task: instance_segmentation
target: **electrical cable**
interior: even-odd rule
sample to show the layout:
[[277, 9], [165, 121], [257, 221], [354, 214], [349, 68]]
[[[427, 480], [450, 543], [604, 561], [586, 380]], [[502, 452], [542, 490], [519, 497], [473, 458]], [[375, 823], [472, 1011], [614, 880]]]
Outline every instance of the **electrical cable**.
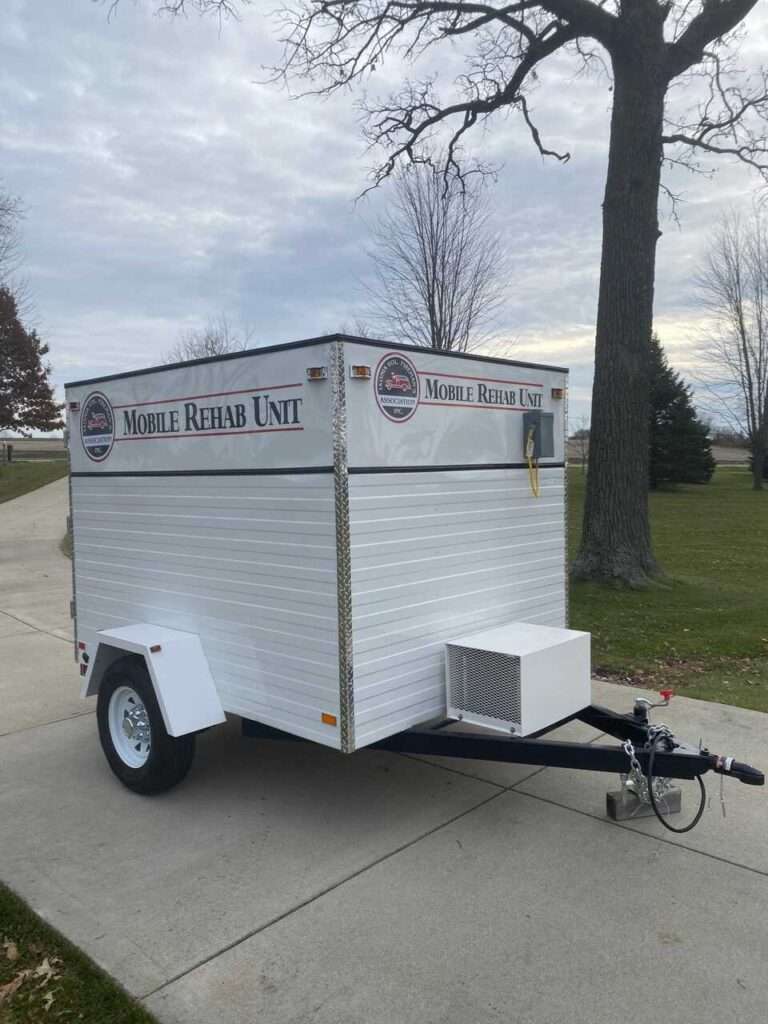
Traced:
[[665, 738], [665, 732], [655, 733], [650, 742], [647, 770], [647, 780], [650, 803], [655, 814], [664, 827], [670, 831], [678, 834], [690, 831], [698, 824], [704, 812], [706, 804], [706, 788], [701, 775], [695, 776], [700, 788], [701, 797], [698, 809], [693, 819], [686, 826], [679, 828], [672, 825], [665, 819], [658, 807], [653, 787], [653, 766], [657, 747], [659, 740]]
[[534, 434], [534, 428], [530, 428], [525, 447], [525, 451], [528, 467], [529, 486], [534, 497], [540, 497], [540, 486], [538, 460], [534, 458], [535, 447]]

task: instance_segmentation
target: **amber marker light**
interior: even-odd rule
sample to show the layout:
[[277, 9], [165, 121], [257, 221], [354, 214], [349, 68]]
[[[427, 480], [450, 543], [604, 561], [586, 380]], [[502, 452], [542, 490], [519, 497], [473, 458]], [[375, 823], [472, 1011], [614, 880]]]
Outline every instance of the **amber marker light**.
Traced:
[[564, 397], [564, 393], [565, 393], [563, 388], [551, 388], [551, 395], [552, 399], [562, 400]]
[[326, 380], [328, 376], [328, 372], [327, 367], [323, 366], [317, 367], [309, 367], [306, 371], [307, 379], [310, 381]]
[[334, 715], [329, 713], [323, 712], [321, 715], [321, 720], [323, 724], [324, 724], [336, 727], [337, 723], [337, 717]]
[[350, 376], [352, 379], [371, 380], [371, 370], [370, 366], [364, 365], [353, 365], [350, 366]]

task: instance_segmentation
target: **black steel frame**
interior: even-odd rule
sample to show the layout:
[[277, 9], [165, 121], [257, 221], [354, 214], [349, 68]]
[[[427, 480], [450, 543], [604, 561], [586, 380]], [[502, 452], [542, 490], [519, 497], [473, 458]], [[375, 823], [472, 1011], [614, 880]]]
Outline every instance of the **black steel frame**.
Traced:
[[[449, 725], [457, 726], [457, 722], [445, 721], [429, 726], [410, 729], [369, 745], [364, 748], [402, 753], [452, 757], [623, 774], [630, 770], [629, 756], [622, 746], [549, 740], [541, 738], [567, 721], [577, 720], [621, 741], [630, 740], [641, 768], [647, 773], [652, 734], [646, 708], [637, 704], [632, 714], [621, 714], [604, 707], [593, 705], [533, 736], [521, 737], [488, 732], [480, 733], [445, 729]], [[707, 749], [690, 746], [673, 736], [665, 736], [656, 749], [653, 766], [655, 775], [678, 779], [694, 779], [710, 771], [731, 776], [749, 785], [764, 785], [764, 774], [757, 769], [724, 756], [710, 753]], [[279, 740], [300, 740], [300, 738], [254, 721], [243, 719], [242, 728], [245, 736]]]

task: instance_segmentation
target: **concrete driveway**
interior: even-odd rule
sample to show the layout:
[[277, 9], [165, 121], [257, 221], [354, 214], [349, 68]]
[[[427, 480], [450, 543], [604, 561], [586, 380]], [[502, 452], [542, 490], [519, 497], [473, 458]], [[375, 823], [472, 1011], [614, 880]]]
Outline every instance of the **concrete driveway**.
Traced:
[[[768, 826], [765, 791], [726, 782], [727, 818], [721, 816], [717, 779], [709, 782], [713, 804], [696, 831], [677, 838], [649, 818], [619, 826], [604, 820], [604, 795], [611, 776], [369, 753], [346, 757], [306, 744], [240, 740], [236, 722], [201, 737], [194, 767], [184, 785], [159, 798], [140, 798], [123, 789], [109, 773], [98, 744], [92, 709], [77, 700], [78, 681], [67, 636], [70, 566], [58, 551], [67, 493], [60, 482], [0, 507], [0, 876], [167, 1024], [305, 1024], [612, 1024], [628, 1015], [688, 1022], [762, 1022], [768, 1002]], [[762, 767], [768, 765], [768, 715], [677, 698], [664, 718], [682, 734]], [[596, 700], [626, 709], [635, 691], [595, 683]], [[578, 724], [564, 734], [592, 739], [596, 735]], [[683, 813], [693, 812], [692, 792]]]

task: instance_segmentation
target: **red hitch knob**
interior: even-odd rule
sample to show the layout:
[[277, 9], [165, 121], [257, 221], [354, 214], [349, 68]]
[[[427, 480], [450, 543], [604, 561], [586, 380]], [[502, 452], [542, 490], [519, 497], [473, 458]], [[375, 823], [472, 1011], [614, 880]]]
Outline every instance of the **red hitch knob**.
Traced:
[[664, 701], [668, 703], [674, 694], [674, 691], [671, 689], [664, 689], [659, 691], [660, 696]]

